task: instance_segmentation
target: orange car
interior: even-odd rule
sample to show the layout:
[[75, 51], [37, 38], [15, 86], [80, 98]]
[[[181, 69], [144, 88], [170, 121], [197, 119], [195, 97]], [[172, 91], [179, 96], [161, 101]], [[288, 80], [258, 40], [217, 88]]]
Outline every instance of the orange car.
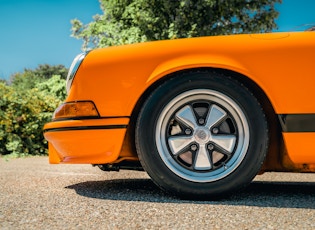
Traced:
[[84, 163], [96, 165], [105, 171], [125, 169], [145, 170], [156, 184], [163, 189], [184, 198], [211, 199], [221, 196], [246, 186], [257, 174], [267, 171], [315, 172], [315, 40], [315, 32], [295, 32], [291, 33], [279, 33], [207, 37], [161, 41], [99, 49], [78, 55], [73, 62], [69, 71], [67, 82], [68, 97], [65, 102], [56, 109], [52, 121], [44, 126], [44, 135], [49, 143], [49, 163]]

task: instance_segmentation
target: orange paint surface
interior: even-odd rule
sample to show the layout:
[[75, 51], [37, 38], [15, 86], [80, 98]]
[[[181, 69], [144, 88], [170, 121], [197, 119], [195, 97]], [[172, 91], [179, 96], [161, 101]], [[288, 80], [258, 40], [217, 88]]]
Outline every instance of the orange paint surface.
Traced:
[[[130, 117], [139, 99], [147, 89], [155, 83], [169, 74], [184, 70], [195, 68], [217, 68], [229, 70], [243, 75], [258, 85], [266, 95], [270, 101], [276, 114], [302, 114], [315, 113], [315, 74], [314, 69], [315, 57], [315, 32], [279, 33], [207, 37], [152, 42], [92, 50], [85, 58], [77, 72], [68, 95], [66, 102], [85, 101], [90, 101], [94, 103], [102, 119], [58, 121], [52, 122], [45, 125], [44, 129], [49, 131], [44, 134], [49, 143], [50, 163], [86, 163], [97, 164], [114, 162], [120, 155], [125, 136], [126, 129], [104, 129], [78, 130], [55, 132], [49, 130], [70, 127], [120, 125], [128, 125]], [[289, 156], [294, 163], [315, 163], [315, 133], [284, 133], [283, 135]], [[134, 156], [134, 154], [128, 154], [124, 149], [123, 156]]]
[[70, 120], [47, 123], [44, 127], [45, 132], [44, 135], [49, 142], [49, 157], [51, 163], [77, 163], [100, 164], [113, 162], [118, 158], [126, 131], [126, 128], [112, 129], [98, 129], [92, 128], [84, 130], [57, 130], [66, 127], [77, 128], [92, 127], [90, 126], [96, 127], [109, 126], [117, 124], [127, 124], [130, 119], [124, 118], [117, 118], [119, 119], [83, 120]]
[[283, 133], [284, 138], [289, 157], [294, 163], [305, 164], [315, 164], [315, 133]]
[[184, 69], [207, 67], [228, 69], [244, 75], [261, 87], [272, 103], [277, 113], [313, 113], [315, 109], [315, 103], [308, 103], [307, 98], [315, 98], [315, 79], [313, 70], [315, 47], [315, 33], [311, 32], [301, 33], [271, 33], [263, 36], [243, 35], [207, 37], [166, 41], [161, 41], [93, 50], [86, 57], [76, 75], [67, 101], [82, 100], [91, 100], [96, 104], [101, 116], [129, 116], [142, 93], [155, 82], [166, 75]]

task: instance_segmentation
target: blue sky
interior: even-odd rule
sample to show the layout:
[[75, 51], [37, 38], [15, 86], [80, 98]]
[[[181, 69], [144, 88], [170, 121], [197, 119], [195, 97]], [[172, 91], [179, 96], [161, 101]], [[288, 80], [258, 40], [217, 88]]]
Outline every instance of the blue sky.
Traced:
[[[98, 0], [0, 0], [0, 78], [9, 78], [10, 75], [16, 72], [21, 72], [25, 68], [35, 68], [40, 64], [48, 64], [53, 65], [62, 64], [69, 67], [75, 55], [81, 52], [82, 41], [74, 38], [70, 37], [71, 19], [77, 18], [86, 23], [93, 20], [92, 16], [98, 13], [103, 13], [100, 9]], [[315, 23], [315, 0], [283, 0], [282, 4], [276, 6], [280, 13], [277, 23], [280, 31], [292, 30], [298, 26], [308, 23]]]

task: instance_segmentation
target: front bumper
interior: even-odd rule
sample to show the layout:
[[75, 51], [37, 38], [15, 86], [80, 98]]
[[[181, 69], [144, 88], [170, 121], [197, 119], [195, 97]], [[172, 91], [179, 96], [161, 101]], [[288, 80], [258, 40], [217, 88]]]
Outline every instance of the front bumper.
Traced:
[[55, 121], [48, 123], [44, 126], [44, 137], [49, 143], [49, 160], [51, 164], [66, 163], [76, 163], [99, 164], [104, 164], [114, 162], [118, 157], [121, 150], [129, 120], [129, 118], [122, 117], [124, 118], [104, 118], [80, 120], [69, 120]]

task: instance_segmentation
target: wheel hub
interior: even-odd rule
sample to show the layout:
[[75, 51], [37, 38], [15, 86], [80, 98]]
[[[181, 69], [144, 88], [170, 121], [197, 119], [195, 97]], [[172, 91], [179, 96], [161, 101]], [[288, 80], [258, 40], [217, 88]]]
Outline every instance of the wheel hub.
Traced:
[[207, 144], [205, 143], [209, 142], [211, 135], [209, 130], [203, 127], [198, 127], [195, 132], [194, 135], [194, 137], [195, 139], [198, 144]]

